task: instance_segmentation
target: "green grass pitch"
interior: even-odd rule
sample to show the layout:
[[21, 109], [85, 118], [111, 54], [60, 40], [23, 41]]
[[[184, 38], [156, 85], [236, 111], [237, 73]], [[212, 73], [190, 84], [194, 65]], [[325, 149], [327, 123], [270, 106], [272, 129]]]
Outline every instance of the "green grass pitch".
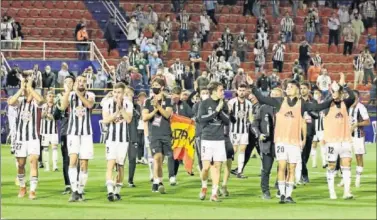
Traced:
[[[237, 179], [232, 176], [229, 182], [230, 197], [226, 198], [220, 203], [212, 203], [207, 200], [201, 202], [198, 198], [201, 185], [197, 172], [192, 176], [188, 176], [181, 166], [178, 178], [178, 185], [174, 187], [168, 186], [167, 177], [164, 178], [167, 191], [165, 195], [151, 192], [147, 165], [137, 165], [135, 177], [136, 188], [129, 188], [125, 186], [122, 190], [122, 201], [111, 203], [107, 201], [105, 182], [105, 150], [103, 145], [99, 144], [95, 147], [95, 159], [89, 163], [89, 178], [86, 189], [86, 196], [87, 201], [79, 203], [68, 203], [69, 195], [61, 195], [64, 185], [61, 169], [57, 172], [45, 172], [41, 169], [37, 194], [37, 200], [31, 201], [26, 197], [22, 199], [17, 198], [18, 188], [15, 184], [16, 170], [13, 156], [9, 152], [9, 146], [3, 146], [1, 150], [1, 219], [8, 219], [128, 219], [157, 219], [202, 219], [206, 218], [215, 219], [232, 219], [273, 218], [302, 219], [306, 218], [315, 219], [376, 219], [376, 144], [369, 144], [367, 148], [368, 153], [365, 157], [365, 164], [361, 189], [354, 188], [355, 162], [353, 160], [352, 177], [352, 189], [355, 199], [346, 201], [342, 199], [343, 192], [342, 188], [337, 187], [338, 200], [333, 201], [329, 199], [325, 174], [325, 170], [320, 167], [311, 169], [311, 161], [309, 161], [310, 183], [304, 186], [299, 186], [292, 194], [298, 204], [278, 204], [276, 197], [269, 201], [265, 201], [261, 199], [259, 171], [260, 173], [260, 159], [251, 159], [245, 170], [248, 179]], [[270, 186], [273, 186], [276, 176], [276, 166], [271, 176]], [[272, 194], [276, 193], [276, 189], [271, 189]], [[163, 171], [167, 173], [166, 163]], [[336, 183], [341, 180], [338, 176]], [[129, 172], [126, 165], [126, 174]], [[27, 177], [29, 171], [27, 167]]]

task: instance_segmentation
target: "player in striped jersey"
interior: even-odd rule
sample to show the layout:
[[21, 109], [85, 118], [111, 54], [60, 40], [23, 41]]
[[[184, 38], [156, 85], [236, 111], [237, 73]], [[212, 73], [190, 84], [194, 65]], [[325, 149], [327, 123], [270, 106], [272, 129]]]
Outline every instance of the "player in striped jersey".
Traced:
[[[106, 138], [106, 155], [107, 163], [106, 182], [108, 194], [107, 198], [109, 201], [120, 200], [120, 191], [123, 185], [124, 171], [124, 167], [123, 167], [126, 157], [129, 145], [128, 127], [128, 123], [130, 123], [132, 118], [133, 104], [129, 100], [125, 98], [125, 89], [126, 87], [124, 83], [118, 83], [114, 86], [112, 99], [107, 101], [102, 110], [103, 122], [104, 124], [109, 126], [108, 131], [109, 131]], [[118, 175], [117, 174], [116, 185], [114, 183], [112, 175], [115, 165], [117, 165], [117, 169]], [[114, 191], [114, 184], [116, 189]]]
[[[318, 144], [319, 142], [322, 161], [322, 167], [325, 168], [327, 167], [326, 152], [326, 147], [323, 142], [323, 119], [324, 115], [322, 111], [319, 114], [319, 118], [315, 120], [315, 134], [313, 138], [312, 145], [312, 149], [311, 153], [312, 159], [312, 167], [315, 168], [317, 167], [316, 162], [317, 162], [317, 158], [316, 153]], [[319, 88], [315, 87], [313, 90], [313, 98], [317, 103], [321, 103], [322, 98], [322, 94]]]
[[52, 150], [53, 170], [58, 171], [57, 165], [58, 155], [57, 151], [58, 141], [57, 125], [53, 115], [55, 110], [54, 101], [54, 93], [51, 91], [49, 91], [46, 100], [48, 102], [42, 105], [42, 114], [40, 126], [40, 132], [42, 140], [41, 144], [43, 148], [43, 155], [45, 166], [45, 171], [50, 171], [49, 164], [49, 145], [52, 144]]
[[232, 143], [234, 147], [234, 153], [238, 152], [238, 167], [237, 178], [246, 178], [242, 173], [242, 171], [245, 159], [245, 150], [248, 143], [248, 135], [249, 127], [252, 115], [252, 103], [248, 100], [247, 100], [245, 96], [246, 86], [245, 84], [241, 84], [237, 90], [237, 97], [230, 100], [228, 104], [231, 114], [236, 118], [235, 122], [232, 122], [230, 126], [230, 135]]
[[18, 114], [16, 124], [16, 135], [14, 147], [15, 151], [15, 156], [18, 163], [18, 167], [17, 171], [19, 184], [20, 188], [18, 196], [20, 198], [24, 197], [26, 193], [25, 170], [26, 159], [29, 155], [30, 163], [30, 190], [29, 199], [36, 199], [36, 195], [35, 193], [38, 182], [38, 158], [40, 154], [40, 143], [37, 131], [37, 107], [42, 104], [44, 100], [34, 89], [35, 85], [32, 78], [24, 74], [21, 79], [21, 86], [17, 93], [8, 99], [8, 105], [13, 106], [18, 106]]
[[357, 163], [356, 170], [356, 174], [355, 187], [360, 187], [361, 177], [363, 170], [363, 156], [366, 152], [365, 147], [365, 135], [363, 127], [370, 125], [370, 119], [366, 107], [360, 103], [359, 98], [359, 92], [356, 90], [354, 90], [355, 97], [355, 101], [353, 105], [349, 108], [349, 114], [351, 121], [352, 142], [353, 148]]
[[[82, 76], [77, 76], [73, 89], [68, 85], [64, 85], [65, 92], [63, 98], [62, 97], [61, 109], [64, 110], [69, 106], [69, 118], [67, 135], [68, 149], [68, 153], [70, 157], [69, 168], [69, 177], [71, 184], [72, 194], [69, 200], [71, 202], [80, 201], [84, 201], [82, 194], [88, 178], [88, 161], [93, 158], [93, 145], [91, 119], [91, 110], [94, 105], [95, 97], [94, 93], [86, 91], [86, 78]], [[78, 173], [77, 168], [77, 163], [79, 159], [80, 165], [79, 179], [77, 182], [77, 177]]]

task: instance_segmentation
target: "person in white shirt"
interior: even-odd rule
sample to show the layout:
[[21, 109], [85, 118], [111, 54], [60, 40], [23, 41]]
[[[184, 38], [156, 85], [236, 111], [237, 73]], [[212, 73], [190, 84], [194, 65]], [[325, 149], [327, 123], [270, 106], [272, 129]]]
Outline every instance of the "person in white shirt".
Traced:
[[210, 18], [206, 11], [204, 10], [202, 15], [200, 17], [200, 33], [202, 36], [202, 46], [203, 48], [203, 43], [208, 41], [208, 36], [210, 29]]
[[[4, 16], [1, 22], [1, 39], [4, 40], [12, 40], [12, 36], [13, 28], [11, 22], [10, 23], [11, 19], [9, 17], [5, 16]], [[7, 49], [11, 49], [12, 47], [12, 42], [1, 42], [1, 48]]]
[[332, 14], [332, 18], [331, 16], [328, 21], [329, 35], [329, 40], [328, 45], [329, 49], [332, 43], [333, 43], [337, 46], [338, 46], [339, 38], [339, 32], [340, 22], [338, 18], [337, 19], [336, 14], [334, 11]]
[[317, 81], [317, 86], [322, 92], [322, 97], [326, 97], [329, 91], [328, 91], [331, 84], [331, 79], [329, 75], [328, 77], [328, 73], [326, 69], [322, 68], [321, 71], [321, 75], [318, 76]]
[[350, 16], [348, 11], [348, 7], [344, 5], [342, 5], [338, 11], [337, 13], [339, 17], [340, 25], [340, 33], [342, 33], [344, 28], [345, 28], [350, 21]]
[[363, 171], [363, 156], [366, 152], [365, 145], [365, 133], [363, 127], [370, 125], [370, 120], [367, 109], [364, 105], [360, 103], [359, 96], [359, 92], [356, 90], [354, 90], [355, 97], [355, 101], [353, 105], [349, 108], [349, 114], [351, 121], [352, 142], [353, 148], [357, 163], [356, 170], [356, 174], [355, 187], [359, 188], [361, 184], [360, 185], [361, 179], [361, 175]]

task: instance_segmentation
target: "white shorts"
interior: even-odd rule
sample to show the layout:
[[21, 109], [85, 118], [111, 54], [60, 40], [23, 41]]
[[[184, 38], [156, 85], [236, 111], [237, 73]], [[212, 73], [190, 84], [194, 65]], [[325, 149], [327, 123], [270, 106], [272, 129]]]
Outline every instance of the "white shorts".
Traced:
[[94, 154], [93, 143], [92, 135], [67, 135], [67, 138], [68, 154], [77, 154], [79, 155], [79, 159], [93, 159]]
[[322, 131], [316, 131], [316, 133], [313, 138], [313, 142], [319, 142], [323, 140], [324, 132]]
[[41, 145], [45, 147], [49, 146], [50, 144], [53, 145], [58, 145], [58, 140], [59, 142], [58, 135], [59, 134], [42, 134], [41, 136], [42, 140], [41, 141]]
[[225, 141], [224, 140], [220, 141], [213, 141], [205, 140], [201, 140], [201, 160], [204, 161], [224, 162], [227, 160], [226, 153], [225, 145]]
[[296, 164], [300, 162], [301, 162], [301, 150], [299, 146], [277, 143], [276, 145], [275, 143], [275, 152], [276, 158], [278, 161], [283, 160], [287, 161], [289, 163]]
[[248, 145], [249, 140], [248, 138], [249, 134], [248, 133], [238, 134], [233, 134], [231, 133], [230, 135], [231, 141], [234, 147], [235, 146], [244, 145]]
[[120, 165], [124, 165], [124, 162], [126, 158], [128, 150], [129, 144], [128, 142], [123, 142], [106, 141], [106, 159], [109, 160], [116, 160], [116, 163]]
[[40, 140], [38, 139], [34, 140], [26, 141], [16, 141], [14, 145], [15, 154], [15, 158], [16, 157], [24, 158], [30, 155], [40, 155]]
[[327, 153], [329, 163], [330, 162], [336, 162], [339, 155], [340, 158], [352, 158], [352, 148], [351, 143], [347, 142], [342, 142], [340, 143], [326, 143]]
[[365, 141], [365, 137], [359, 137], [361, 138], [355, 137], [353, 137], [352, 143], [354, 154], [359, 155], [361, 155], [366, 154]]

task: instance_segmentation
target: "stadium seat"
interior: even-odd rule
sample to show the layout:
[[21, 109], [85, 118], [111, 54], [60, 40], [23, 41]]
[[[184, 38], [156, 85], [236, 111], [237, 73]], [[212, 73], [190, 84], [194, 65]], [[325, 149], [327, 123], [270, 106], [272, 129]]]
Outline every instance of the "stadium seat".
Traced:
[[32, 19], [25, 19], [23, 23], [20, 24], [23, 25], [25, 27], [30, 27], [34, 26], [34, 20]]
[[41, 29], [42, 31], [41, 32], [41, 36], [45, 38], [50, 38], [51, 34], [51, 30], [49, 29]]
[[81, 19], [82, 17], [82, 13], [83, 15], [82, 11], [78, 10], [73, 10], [71, 17], [75, 19]]
[[28, 9], [33, 8], [33, 6], [32, 1], [23, 1], [22, 3], [22, 7]]
[[51, 16], [51, 11], [46, 9], [47, 10], [40, 10], [39, 17], [42, 18], [50, 18]]
[[39, 11], [35, 9], [30, 9], [32, 10], [29, 10], [28, 16], [32, 18], [38, 18], [39, 16]]
[[46, 26], [46, 20], [36, 19], [34, 25], [37, 27], [42, 28]]
[[61, 14], [61, 17], [65, 19], [69, 19], [73, 16], [72, 15], [71, 11], [67, 10], [63, 10]]
[[14, 8], [22, 8], [22, 2], [20, 1], [12, 1], [11, 7]]
[[83, 19], [84, 18], [88, 20], [91, 20], [92, 18], [92, 16], [90, 12], [86, 11], [85, 11], [83, 15]]
[[61, 19], [59, 20], [58, 20], [56, 25], [58, 26], [56, 27], [62, 28], [66, 28], [67, 27], [67, 23], [65, 19]]
[[22, 8], [23, 9], [19, 9], [17, 12], [17, 13], [16, 17], [23, 18], [27, 18], [28, 16], [28, 11], [27, 10]]
[[75, 9], [78, 10], [86, 10], [86, 7], [83, 1], [77, 1], [77, 4]]
[[1, 10], [2, 14], [7, 14], [7, 15], [12, 17], [16, 17], [16, 16], [18, 17], [20, 16], [17, 16], [18, 11], [19, 10], [14, 8], [10, 8], [7, 10], [5, 11], [7, 12], [3, 12], [3, 7]]
[[[9, 1], [3, 1], [5, 0], [1, 1], [1, 7], [4, 8], [10, 8], [11, 6], [11, 2]], [[3, 91], [2, 89], [1, 91]]]
[[[66, 2], [64, 1], [57, 1], [55, 5], [55, 8], [58, 9], [65, 9], [66, 8]], [[67, 3], [68, 5], [69, 3], [70, 2]]]
[[46, 1], [44, 5], [45, 8], [50, 9], [55, 9], [55, 1]]
[[33, 8], [38, 9], [44, 9], [44, 1], [34, 1]]

